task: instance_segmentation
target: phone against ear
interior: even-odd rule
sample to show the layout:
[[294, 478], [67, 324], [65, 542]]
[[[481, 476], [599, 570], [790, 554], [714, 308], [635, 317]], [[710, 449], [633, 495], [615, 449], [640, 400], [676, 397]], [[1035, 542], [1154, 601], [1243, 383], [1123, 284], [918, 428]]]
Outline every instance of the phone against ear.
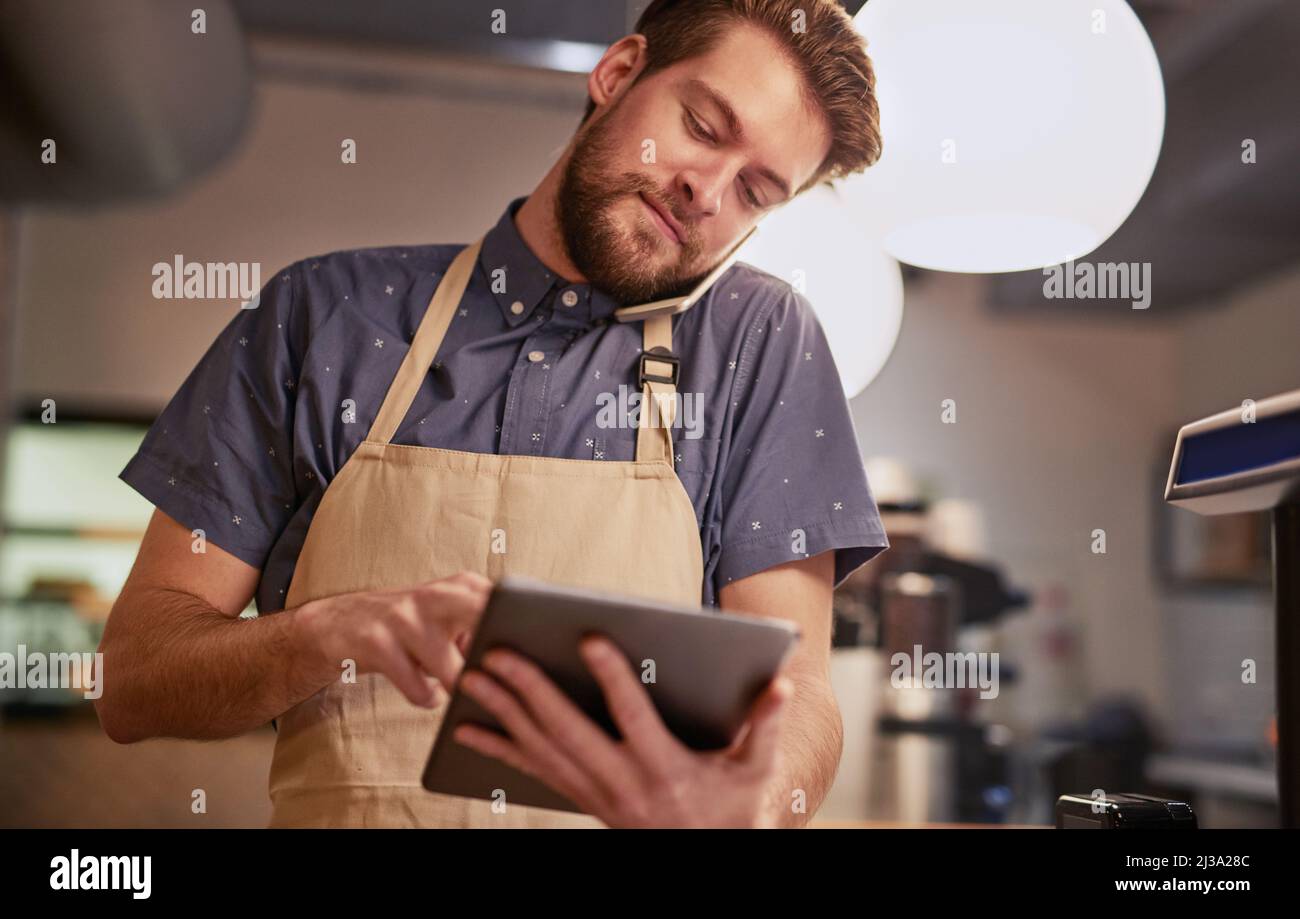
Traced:
[[745, 244], [759, 229], [755, 224], [730, 251], [726, 257], [698, 284], [684, 296], [668, 298], [645, 304], [621, 308], [614, 312], [615, 320], [625, 323], [639, 321], [659, 315], [672, 315], [685, 311], [698, 302], [717, 280], [736, 260]]

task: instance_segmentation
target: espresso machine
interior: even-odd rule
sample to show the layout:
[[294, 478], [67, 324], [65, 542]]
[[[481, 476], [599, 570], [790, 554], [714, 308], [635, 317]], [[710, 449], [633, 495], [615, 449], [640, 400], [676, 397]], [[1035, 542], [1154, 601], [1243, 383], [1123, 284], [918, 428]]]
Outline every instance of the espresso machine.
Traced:
[[[972, 718], [969, 696], [894, 679], [897, 653], [916, 659], [917, 649], [941, 655], [959, 650], [959, 629], [992, 625], [1006, 613], [1030, 604], [1031, 595], [1010, 585], [997, 565], [973, 560], [980, 546], [961, 546], [963, 558], [948, 554], [952, 538], [941, 549], [926, 537], [933, 510], [900, 463], [879, 461], [868, 469], [891, 546], [889, 551], [857, 571], [836, 591], [832, 676], [845, 725], [845, 763], [826, 805], [831, 813], [901, 825], [953, 822], [998, 823], [1010, 802], [1002, 745], [989, 742], [1001, 730]], [[1001, 677], [1009, 684], [1017, 679], [1009, 666]]]
[[1272, 511], [1275, 613], [1278, 774], [1281, 826], [1291, 828], [1300, 827], [1300, 665], [1300, 389], [1258, 401], [1246, 400], [1242, 405], [1183, 426], [1178, 433], [1165, 492], [1166, 502], [1204, 515]]

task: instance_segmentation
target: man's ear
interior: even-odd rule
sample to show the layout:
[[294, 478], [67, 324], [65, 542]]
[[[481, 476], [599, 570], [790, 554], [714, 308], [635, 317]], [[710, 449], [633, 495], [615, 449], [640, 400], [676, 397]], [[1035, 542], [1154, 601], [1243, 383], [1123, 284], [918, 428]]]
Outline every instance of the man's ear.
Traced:
[[624, 37], [610, 46], [590, 74], [588, 80], [588, 95], [598, 108], [608, 106], [632, 85], [645, 67], [647, 62], [646, 50], [647, 44], [645, 37], [639, 34], [633, 34]]

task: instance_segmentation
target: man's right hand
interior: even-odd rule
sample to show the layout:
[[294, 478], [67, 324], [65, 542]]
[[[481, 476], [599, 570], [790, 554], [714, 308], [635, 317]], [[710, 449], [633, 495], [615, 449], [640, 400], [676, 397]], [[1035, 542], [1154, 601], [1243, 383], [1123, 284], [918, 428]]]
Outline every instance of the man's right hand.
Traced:
[[380, 673], [387, 677], [413, 704], [431, 708], [442, 703], [444, 688], [453, 684], [464, 664], [463, 649], [486, 605], [493, 584], [488, 577], [465, 571], [404, 589], [355, 592], [307, 602], [295, 611], [301, 641], [314, 663], [313, 671], [339, 678], [346, 660], [354, 662], [357, 673]]
[[195, 553], [191, 529], [156, 509], [146, 531], [136, 562], [113, 608], [100, 643], [103, 664], [97, 668], [102, 693], [94, 705], [106, 734], [118, 744], [160, 737], [212, 740], [231, 737], [263, 726], [342, 676], [347, 659], [361, 672], [383, 673], [415, 705], [436, 706], [463, 666], [464, 643], [480, 618], [492, 586], [488, 578], [467, 572], [403, 589], [359, 592], [311, 601], [288, 610], [246, 619], [241, 618], [261, 579], [260, 569], [209, 542], [204, 553]]

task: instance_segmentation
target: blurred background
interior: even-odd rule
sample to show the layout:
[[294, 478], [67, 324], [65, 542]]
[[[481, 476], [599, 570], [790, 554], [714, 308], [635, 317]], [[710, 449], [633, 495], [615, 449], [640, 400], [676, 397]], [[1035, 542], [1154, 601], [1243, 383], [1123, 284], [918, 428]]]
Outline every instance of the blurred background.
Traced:
[[[862, 452], [893, 546], [837, 591], [834, 679], [845, 722], [845, 757], [822, 818], [927, 823], [1049, 824], [1056, 795], [1100, 789], [1174, 795], [1194, 804], [1203, 826], [1272, 826], [1277, 820], [1273, 621], [1267, 515], [1204, 518], [1163, 505], [1163, 486], [1180, 424], [1300, 385], [1300, 63], [1300, 7], [1271, 0], [1132, 0], [1159, 56], [1168, 111], [1164, 142], [1150, 186], [1126, 223], [1090, 260], [1151, 263], [1153, 299], [1146, 311], [1122, 301], [1045, 298], [1042, 271], [979, 276], [905, 268], [901, 332], [883, 371], [851, 403]], [[534, 3], [392, 0], [322, 4], [299, 0], [239, 0], [205, 5], [205, 33], [192, 32], [194, 4], [0, 2], [0, 395], [6, 408], [0, 543], [0, 650], [93, 650], [153, 508], [117, 478], [152, 420], [240, 305], [235, 301], [156, 300], [151, 266], [164, 261], [260, 262], [264, 279], [296, 260], [337, 249], [470, 240], [538, 181], [566, 144], [586, 104], [585, 77], [608, 43], [627, 32], [644, 4], [586, 0]], [[0, 689], [0, 826], [263, 826], [272, 730], [218, 743], [154, 741], [119, 748], [103, 737], [89, 703], [70, 690]], [[925, 645], [999, 653], [1001, 692], [897, 690], [890, 685], [890, 654]], [[54, 135], [68, 169], [53, 177], [32, 153]], [[340, 165], [341, 139], [357, 140], [357, 164]], [[493, 8], [509, 13], [506, 35], [487, 28]], [[190, 790], [207, 790], [207, 814], [191, 813]], [[1258, 142], [1258, 162], [1242, 165], [1242, 138]], [[958, 403], [958, 423], [939, 423], [945, 399]], [[1257, 663], [1256, 681], [1242, 681], [1246, 660]]]

